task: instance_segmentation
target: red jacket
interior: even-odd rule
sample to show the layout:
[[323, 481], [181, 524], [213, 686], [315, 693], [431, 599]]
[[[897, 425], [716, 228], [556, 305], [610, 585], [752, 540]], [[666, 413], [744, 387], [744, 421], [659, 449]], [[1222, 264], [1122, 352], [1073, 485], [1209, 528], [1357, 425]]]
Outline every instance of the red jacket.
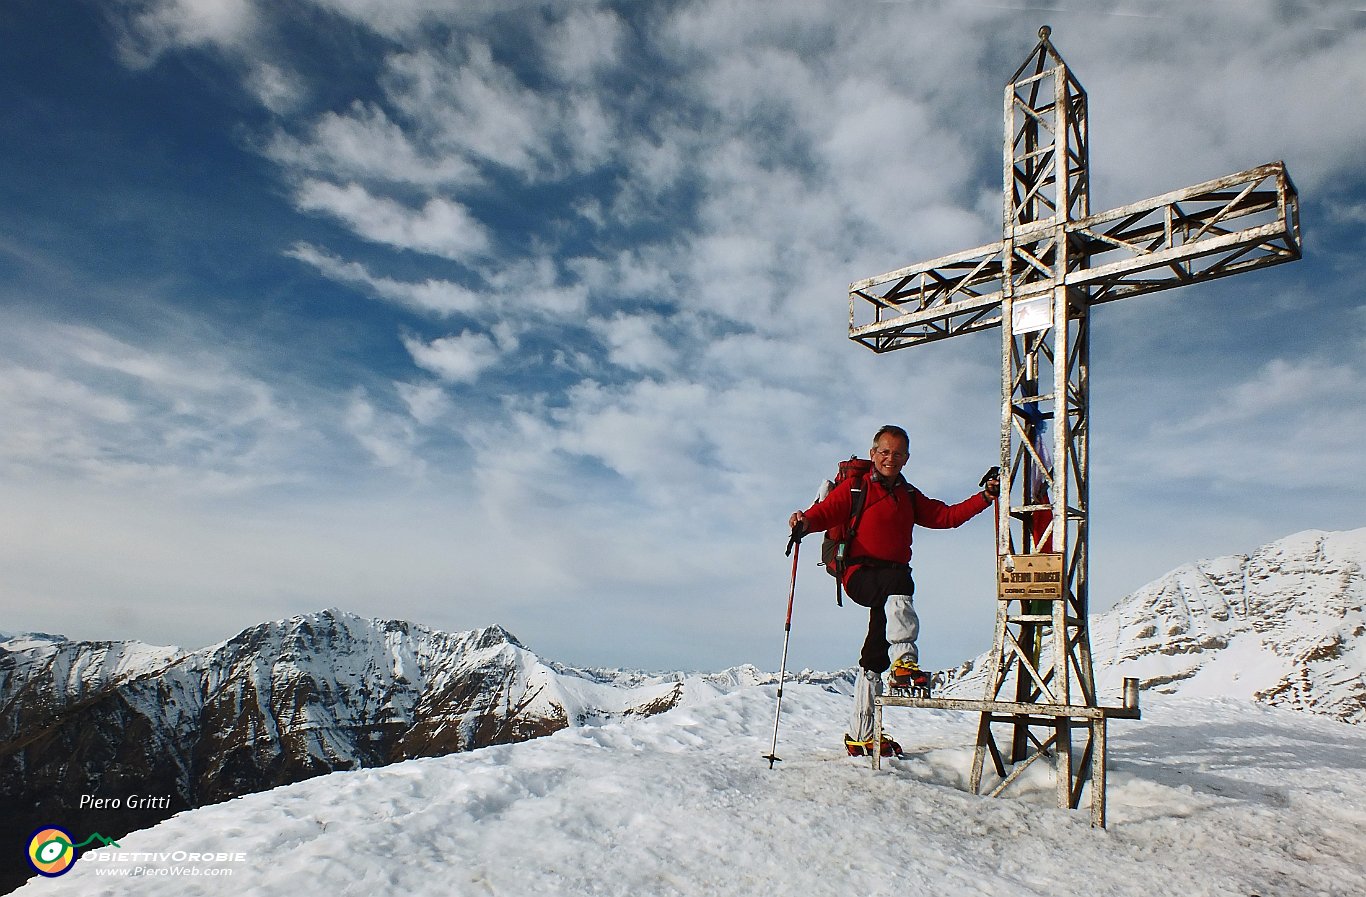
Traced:
[[[867, 491], [863, 513], [853, 540], [845, 553], [850, 563], [843, 580], [847, 583], [860, 558], [874, 558], [899, 564], [909, 564], [912, 553], [912, 530], [915, 525], [938, 529], [956, 528], [992, 505], [982, 492], [953, 505], [925, 496], [899, 476], [890, 491], [879, 477], [867, 476]], [[855, 477], [840, 482], [824, 499], [814, 504], [804, 512], [808, 532], [823, 531], [848, 522], [852, 511], [851, 487]]]

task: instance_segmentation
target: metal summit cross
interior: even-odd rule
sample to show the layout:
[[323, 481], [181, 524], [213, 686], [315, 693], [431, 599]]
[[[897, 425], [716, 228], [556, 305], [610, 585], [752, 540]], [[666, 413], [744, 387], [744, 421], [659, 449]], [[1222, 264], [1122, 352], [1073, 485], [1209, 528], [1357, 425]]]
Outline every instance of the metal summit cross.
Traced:
[[[1136, 681], [1126, 679], [1124, 707], [1100, 707], [1093, 672], [1088, 626], [1089, 338], [1091, 308], [1098, 304], [1295, 260], [1301, 256], [1297, 193], [1280, 161], [1097, 214], [1090, 212], [1087, 95], [1052, 45], [1046, 25], [1039, 42], [1005, 89], [1003, 240], [853, 283], [850, 287], [850, 339], [881, 353], [996, 327], [1002, 332], [1001, 499], [997, 504], [997, 620], [984, 700], [884, 696], [876, 702], [876, 738], [881, 742], [883, 706], [935, 707], [981, 712], [970, 788], [980, 793], [988, 755], [999, 779], [990, 794], [1000, 794], [1040, 757], [1053, 759], [1059, 807], [1075, 809], [1090, 778], [1092, 824], [1105, 826], [1106, 719], [1139, 717]], [[1073, 726], [1089, 733], [1079, 760], [1073, 758]], [[1008, 735], [998, 742], [995, 726]]]

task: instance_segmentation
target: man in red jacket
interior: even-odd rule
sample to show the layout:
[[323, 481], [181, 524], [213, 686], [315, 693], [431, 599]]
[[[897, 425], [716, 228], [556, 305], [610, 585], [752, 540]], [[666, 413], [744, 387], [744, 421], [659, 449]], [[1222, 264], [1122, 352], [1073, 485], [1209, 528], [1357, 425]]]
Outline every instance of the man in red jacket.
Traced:
[[[925, 496], [900, 474], [909, 457], [909, 436], [901, 427], [883, 426], [875, 435], [870, 453], [873, 469], [867, 477], [864, 505], [854, 536], [847, 549], [843, 585], [851, 600], [870, 609], [868, 632], [860, 656], [861, 675], [856, 687], [854, 711], [845, 744], [852, 754], [866, 750], [873, 737], [873, 697], [881, 692], [881, 674], [890, 668], [889, 685], [896, 688], [928, 686], [929, 676], [918, 667], [919, 620], [912, 603], [914, 588], [910, 566], [913, 526], [918, 525], [939, 529], [955, 528], [990, 507], [999, 490], [999, 480], [993, 476], [985, 480], [985, 490], [953, 505]], [[847, 478], [809, 508], [792, 514], [788, 526], [801, 533], [827, 530], [848, 523], [854, 506], [850, 490], [857, 480]]]

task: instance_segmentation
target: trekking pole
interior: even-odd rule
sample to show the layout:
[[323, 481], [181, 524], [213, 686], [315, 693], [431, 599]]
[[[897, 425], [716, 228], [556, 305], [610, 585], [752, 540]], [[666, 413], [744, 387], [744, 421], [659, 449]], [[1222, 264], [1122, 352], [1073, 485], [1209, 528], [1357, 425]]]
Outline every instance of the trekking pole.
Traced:
[[776, 750], [785, 675], [785, 669], [791, 630], [791, 623], [799, 556], [800, 540], [803, 534], [800, 522], [793, 530], [785, 554], [792, 555], [792, 568], [789, 592], [788, 596], [782, 655], [777, 693], [777, 706], [775, 717], [772, 745], [770, 753], [762, 758], [768, 760], [770, 770], [780, 758], [776, 756]]

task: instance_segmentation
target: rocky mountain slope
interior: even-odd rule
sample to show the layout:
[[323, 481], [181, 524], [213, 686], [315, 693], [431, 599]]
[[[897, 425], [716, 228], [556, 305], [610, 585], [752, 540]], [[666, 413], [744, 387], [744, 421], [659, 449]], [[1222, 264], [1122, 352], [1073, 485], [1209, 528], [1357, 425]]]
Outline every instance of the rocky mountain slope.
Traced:
[[[1318, 713], [1356, 724], [1366, 721], [1366, 529], [1343, 532], [1306, 531], [1266, 545], [1249, 554], [1199, 561], [1181, 567], [1119, 601], [1110, 611], [1092, 617], [1090, 630], [1096, 677], [1103, 703], [1117, 703], [1124, 676], [1139, 678], [1142, 689], [1187, 696], [1229, 696]], [[960, 696], [981, 696], [986, 654], [954, 671], [952, 691]]]

